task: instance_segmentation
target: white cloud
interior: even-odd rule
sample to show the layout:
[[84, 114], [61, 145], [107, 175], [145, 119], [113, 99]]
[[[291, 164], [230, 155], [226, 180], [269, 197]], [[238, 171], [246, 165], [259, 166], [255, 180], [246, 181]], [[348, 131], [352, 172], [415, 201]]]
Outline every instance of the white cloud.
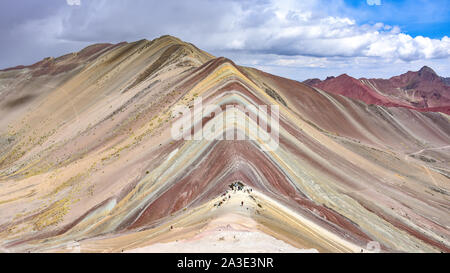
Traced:
[[[133, 1], [134, 5], [130, 6], [120, 1], [112, 1], [86, 2], [87, 12], [74, 12], [64, 19], [64, 28], [58, 35], [64, 40], [92, 41], [108, 35], [108, 42], [113, 36], [125, 40], [148, 38], [163, 34], [171, 34], [190, 41], [207, 50], [214, 51], [238, 51], [262, 54], [273, 54], [283, 56], [348, 57], [372, 57], [408, 61], [441, 58], [448, 58], [450, 54], [449, 38], [435, 39], [420, 36], [415, 37], [402, 33], [399, 27], [376, 22], [372, 24], [358, 25], [355, 19], [334, 14], [336, 8], [333, 4], [325, 5], [321, 0], [297, 1], [290, 0], [242, 1], [228, 1], [224, 0], [212, 2], [201, 0], [169, 2], [165, 4], [153, 6], [153, 1]], [[124, 19], [128, 24], [121, 24]], [[77, 0], [70, 0], [72, 4]]]
[[397, 58], [406, 61], [423, 59], [446, 58], [450, 56], [450, 45], [446, 36], [441, 39], [432, 39], [420, 36], [414, 38], [409, 35], [402, 33], [398, 26], [386, 26], [381, 22], [370, 25], [359, 25], [351, 18], [321, 15], [317, 10], [312, 9], [308, 10], [303, 6], [298, 6], [295, 2], [287, 1], [273, 1], [263, 6], [261, 11], [270, 10], [263, 22], [257, 26], [247, 27], [240, 22], [253, 20], [248, 16], [253, 16], [252, 14], [241, 10], [235, 11], [236, 16], [232, 27], [223, 32], [214, 33], [201, 41], [207, 46], [215, 49], [242, 50], [258, 53], [268, 52], [280, 55], [296, 55], [326, 57], [338, 56], [359, 57], [377, 57], [393, 59]]
[[[376, 67], [376, 63], [411, 62], [421, 60], [446, 59], [450, 57], [450, 49], [449, 38], [435, 39], [419, 36], [413, 37], [402, 32], [398, 26], [386, 25], [382, 22], [359, 25], [353, 17], [341, 16], [335, 12], [339, 3], [317, 0], [296, 1], [292, 0], [240, 1], [217, 1], [213, 3], [201, 0], [192, 0], [188, 3], [180, 2], [173, 4], [162, 5], [152, 12], [154, 21], [147, 22], [142, 27], [133, 24], [133, 18], [128, 18], [127, 25], [117, 25], [115, 17], [125, 8], [108, 1], [108, 5], [98, 6], [95, 11], [106, 10], [110, 12], [111, 22], [105, 23], [96, 21], [98, 17], [89, 17], [92, 21], [86, 24], [83, 17], [66, 29], [67, 36], [73, 36], [74, 32], [97, 37], [101, 36], [98, 32], [103, 32], [105, 25], [115, 29], [105, 31], [117, 33], [121, 32], [125, 35], [136, 33], [143, 37], [149, 37], [168, 33], [189, 41], [206, 50], [225, 55], [234, 56], [238, 59], [245, 59], [244, 64], [255, 63], [247, 56], [252, 56], [260, 66], [265, 65], [277, 66], [286, 65], [290, 66], [324, 68], [328, 66], [338, 65], [344, 69], [346, 63], [359, 68], [363, 63]], [[146, 15], [146, 10], [139, 1], [134, 8], [143, 10], [144, 14], [134, 11], [133, 15], [138, 17]], [[157, 25], [157, 32], [144, 36], [150, 25]], [[370, 1], [374, 4], [381, 4], [381, 1]], [[272, 61], [274, 55], [279, 62]], [[82, 29], [78, 28], [82, 24]]]
[[367, 0], [367, 2], [366, 0], [367, 4], [371, 6], [376, 5], [381, 5], [381, 0]]
[[66, 0], [66, 3], [71, 6], [75, 6], [73, 5], [80, 6], [81, 4], [81, 0]]
[[[391, 71], [393, 67], [400, 70], [390, 75], [402, 73], [405, 69], [427, 65], [432, 67], [444, 76], [448, 76], [450, 71], [450, 39], [446, 36], [440, 39], [433, 39], [421, 36], [413, 37], [405, 33], [397, 26], [375, 21], [369, 24], [359, 24], [357, 19], [339, 10], [345, 3], [341, 0], [332, 1], [314, 0], [295, 1], [291, 0], [218, 0], [214, 1], [202, 0], [179, 1], [133, 0], [133, 6], [126, 1], [112, 0], [90, 1], [68, 0], [67, 5], [80, 4], [79, 8], [68, 8], [64, 2], [60, 2], [62, 6], [55, 15], [43, 17], [43, 23], [32, 20], [22, 27], [14, 26], [13, 32], [8, 29], [7, 33], [14, 33], [14, 37], [23, 36], [22, 46], [33, 44], [33, 50], [21, 50], [35, 55], [34, 60], [66, 51], [96, 42], [108, 42], [135, 41], [143, 38], [152, 39], [164, 34], [174, 35], [218, 56], [225, 55], [240, 64], [266, 68], [270, 72], [296, 78], [302, 78], [301, 73], [319, 73], [314, 75], [332, 74], [337, 71], [343, 72], [354, 71], [370, 77], [376, 70], [379, 76]], [[0, 50], [1, 63], [20, 64], [12, 56], [23, 56], [23, 54], [7, 54], [2, 52], [14, 52], [14, 49]], [[57, 51], [48, 44], [63, 44]], [[43, 27], [35, 27], [36, 23]]]

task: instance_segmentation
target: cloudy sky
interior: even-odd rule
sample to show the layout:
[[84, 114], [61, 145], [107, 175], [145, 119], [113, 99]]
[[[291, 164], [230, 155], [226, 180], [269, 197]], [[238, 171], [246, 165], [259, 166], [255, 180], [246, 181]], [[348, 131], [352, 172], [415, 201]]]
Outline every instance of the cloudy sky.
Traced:
[[299, 80], [315, 77], [321, 78], [346, 73], [356, 77], [389, 77], [427, 65], [443, 76], [450, 77], [450, 1], [446, 0], [334, 0], [189, 0], [45, 0], [1, 0], [0, 5], [0, 68], [33, 63], [47, 56], [59, 56], [69, 52], [77, 51], [91, 43], [133, 41], [145, 38], [150, 40], [165, 34], [173, 35], [192, 43], [217, 56], [226, 56], [239, 64], [255, 67], [271, 73]]

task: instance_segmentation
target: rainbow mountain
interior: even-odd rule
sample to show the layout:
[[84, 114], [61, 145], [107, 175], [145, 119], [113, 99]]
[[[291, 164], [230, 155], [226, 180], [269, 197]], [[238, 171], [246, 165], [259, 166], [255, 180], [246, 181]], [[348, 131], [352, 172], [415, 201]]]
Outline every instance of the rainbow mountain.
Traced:
[[[163, 36], [157, 39], [115, 44], [95, 44], [80, 51], [55, 58], [47, 58], [35, 64], [0, 70], [0, 251], [11, 252], [321, 252], [449, 252], [450, 248], [450, 124], [449, 116], [442, 112], [426, 112], [404, 107], [369, 104], [310, 85], [272, 75], [256, 69], [237, 65], [227, 58], [214, 56], [172, 36]], [[178, 104], [192, 109], [196, 98], [202, 98], [203, 105], [238, 106], [278, 105], [279, 111], [278, 146], [274, 150], [263, 149], [263, 140], [188, 140], [171, 138], [171, 128], [178, 118], [171, 114]], [[203, 117], [197, 123], [204, 128], [216, 118]], [[225, 127], [216, 129], [223, 134]]]

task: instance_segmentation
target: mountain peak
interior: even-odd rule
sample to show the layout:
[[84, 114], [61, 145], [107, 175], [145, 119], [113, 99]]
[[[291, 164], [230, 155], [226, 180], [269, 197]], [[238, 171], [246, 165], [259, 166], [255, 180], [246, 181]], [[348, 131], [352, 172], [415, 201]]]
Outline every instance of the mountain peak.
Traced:
[[433, 81], [440, 78], [435, 71], [431, 68], [427, 66], [423, 66], [417, 73], [417, 74], [419, 77], [420, 78], [427, 81]]
[[[345, 73], [340, 75], [336, 78], [343, 79], [354, 79], [354, 78]], [[335, 77], [331, 78], [332, 79]]]
[[429, 78], [430, 79], [435, 79], [433, 78], [438, 77], [437, 73], [431, 68], [427, 66], [423, 66], [418, 72], [418, 75], [421, 77]]
[[427, 66], [424, 66], [417, 72], [422, 73], [430, 73], [435, 74], [437, 75], [435, 71], [431, 68]]

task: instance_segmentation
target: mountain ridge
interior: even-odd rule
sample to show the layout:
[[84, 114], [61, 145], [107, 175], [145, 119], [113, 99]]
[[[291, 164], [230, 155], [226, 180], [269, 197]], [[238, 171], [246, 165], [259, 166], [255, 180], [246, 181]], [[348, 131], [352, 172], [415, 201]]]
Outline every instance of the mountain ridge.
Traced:
[[443, 112], [441, 113], [450, 114], [450, 87], [448, 78], [441, 77], [431, 68], [427, 66], [423, 66], [419, 71], [409, 71], [403, 74], [386, 79], [375, 79], [361, 78], [357, 79], [344, 74], [337, 77], [328, 77], [323, 82], [319, 79], [309, 79], [304, 81], [304, 83], [331, 93], [347, 96], [347, 97], [360, 100], [366, 103], [394, 107], [404, 107], [420, 111]]

